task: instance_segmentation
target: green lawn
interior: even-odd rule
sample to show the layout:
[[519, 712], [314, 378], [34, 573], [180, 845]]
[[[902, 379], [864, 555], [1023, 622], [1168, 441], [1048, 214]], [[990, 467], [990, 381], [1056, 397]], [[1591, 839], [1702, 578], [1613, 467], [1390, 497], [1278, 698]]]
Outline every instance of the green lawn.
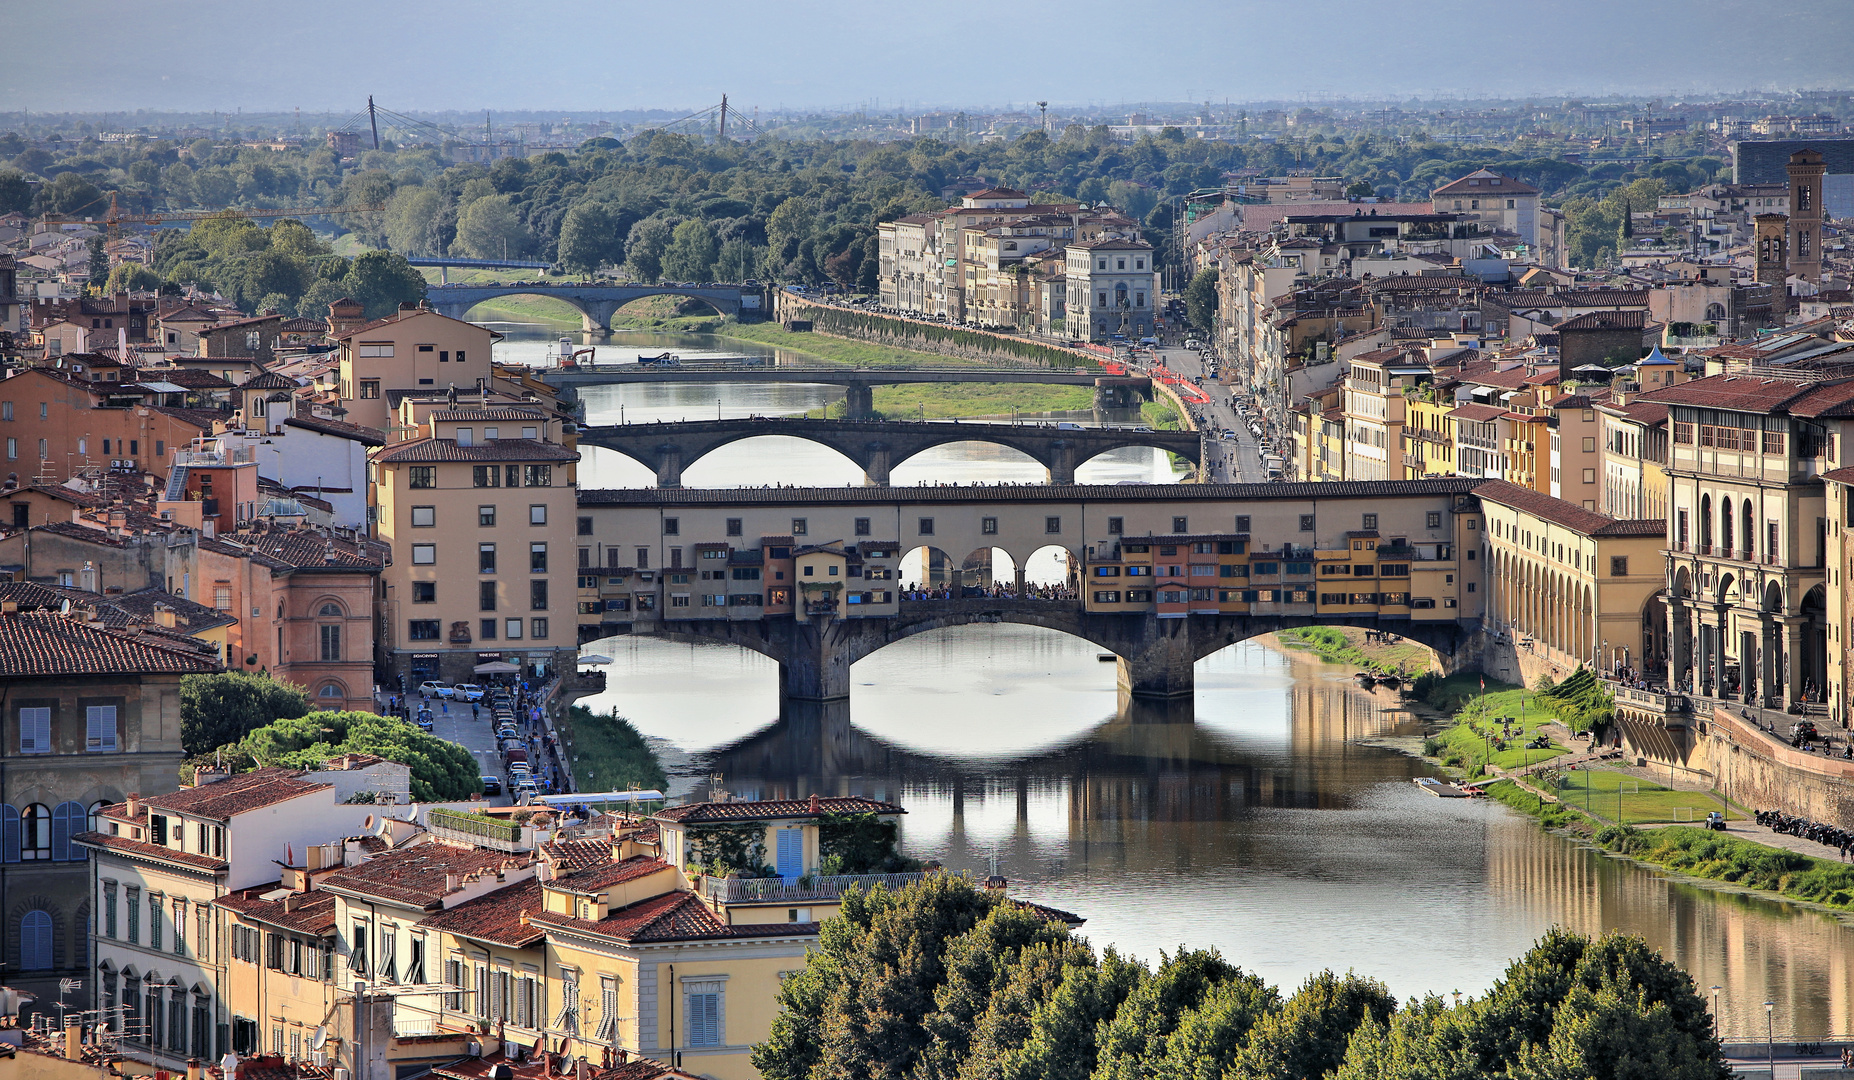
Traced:
[[[1494, 683], [1485, 695], [1477, 694], [1466, 702], [1455, 716], [1459, 723], [1436, 736], [1444, 763], [1466, 769], [1473, 775], [1480, 775], [1489, 765], [1504, 769], [1517, 768], [1566, 754], [1568, 750], [1555, 744], [1548, 749], [1525, 750], [1524, 746], [1542, 726], [1553, 719], [1533, 692]], [[1502, 729], [1511, 729], [1516, 733], [1510, 737], [1502, 734]]]
[[745, 324], [729, 321], [716, 332], [721, 336], [753, 341], [803, 353], [824, 363], [866, 367], [920, 366], [939, 367], [977, 367], [992, 366], [980, 361], [894, 347], [806, 332], [793, 333], [777, 323], [769, 322]]
[[[1637, 824], [1675, 822], [1675, 810], [1691, 811], [1690, 821], [1703, 821], [1709, 812], [1721, 809], [1720, 799], [1708, 793], [1672, 790], [1647, 780], [1608, 769], [1575, 769], [1562, 772], [1557, 794], [1564, 802], [1614, 822]], [[1619, 794], [1624, 785], [1633, 785], [1639, 789]], [[1735, 810], [1728, 815], [1734, 819], [1742, 819], [1743, 815]]]

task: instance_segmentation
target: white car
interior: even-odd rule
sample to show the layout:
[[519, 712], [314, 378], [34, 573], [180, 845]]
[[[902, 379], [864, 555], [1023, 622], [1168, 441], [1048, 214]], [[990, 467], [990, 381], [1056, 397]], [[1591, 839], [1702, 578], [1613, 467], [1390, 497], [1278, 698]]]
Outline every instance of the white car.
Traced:
[[477, 684], [456, 684], [451, 694], [456, 700], [474, 702], [483, 700], [485, 693], [484, 689]]
[[448, 698], [452, 696], [453, 688], [440, 682], [428, 680], [419, 684], [418, 691], [422, 696]]

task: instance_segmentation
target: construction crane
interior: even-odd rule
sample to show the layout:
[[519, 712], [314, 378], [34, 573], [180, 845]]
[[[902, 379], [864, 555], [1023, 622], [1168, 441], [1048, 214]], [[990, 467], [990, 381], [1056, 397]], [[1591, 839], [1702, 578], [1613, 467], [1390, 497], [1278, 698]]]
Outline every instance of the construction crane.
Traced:
[[78, 224], [103, 224], [110, 239], [116, 239], [124, 225], [156, 227], [169, 223], [188, 222], [220, 218], [239, 219], [288, 218], [384, 211], [384, 204], [332, 208], [308, 207], [270, 209], [266, 208], [210, 211], [162, 212], [137, 215], [121, 213], [116, 192], [111, 192], [109, 211], [102, 219], [48, 216], [40, 220], [49, 225]]

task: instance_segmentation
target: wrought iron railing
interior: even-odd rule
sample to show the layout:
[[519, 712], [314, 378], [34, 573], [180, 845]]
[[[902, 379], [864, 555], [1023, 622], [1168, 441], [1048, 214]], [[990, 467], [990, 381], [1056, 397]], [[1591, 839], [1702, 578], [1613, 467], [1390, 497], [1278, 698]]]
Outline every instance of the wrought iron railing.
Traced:
[[833, 900], [852, 888], [902, 888], [941, 871], [860, 875], [806, 876], [789, 882], [781, 878], [703, 878], [702, 895], [707, 900], [724, 903], [785, 902]]

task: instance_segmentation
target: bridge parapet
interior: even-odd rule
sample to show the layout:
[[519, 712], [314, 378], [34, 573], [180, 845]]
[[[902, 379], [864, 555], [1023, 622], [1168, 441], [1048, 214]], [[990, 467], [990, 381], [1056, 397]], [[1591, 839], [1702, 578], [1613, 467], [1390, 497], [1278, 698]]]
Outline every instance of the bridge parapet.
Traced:
[[1693, 719], [1691, 699], [1685, 694], [1632, 687], [1613, 680], [1603, 680], [1603, 684], [1610, 690], [1614, 698], [1616, 712], [1626, 719], [1656, 724], [1665, 727], [1682, 727], [1690, 725]]

